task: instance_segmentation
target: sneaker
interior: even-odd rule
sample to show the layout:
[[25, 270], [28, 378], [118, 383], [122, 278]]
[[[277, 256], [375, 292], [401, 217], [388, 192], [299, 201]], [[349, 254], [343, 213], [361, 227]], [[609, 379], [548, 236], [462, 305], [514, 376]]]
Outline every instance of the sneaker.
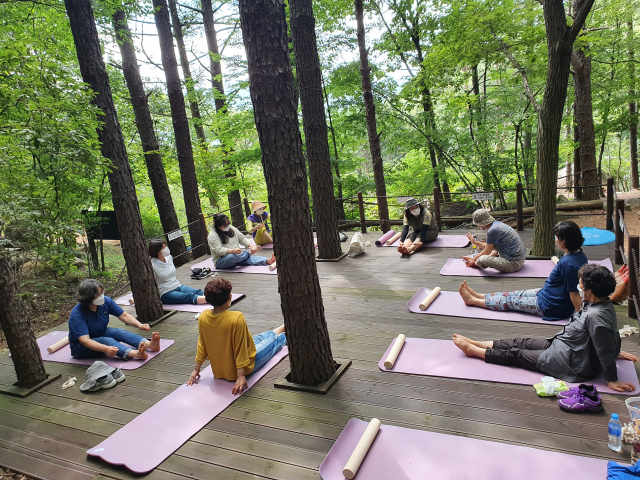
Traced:
[[115, 386], [117, 382], [116, 381], [111, 374], [107, 374], [106, 376], [99, 378], [96, 382], [94, 386], [87, 390], [89, 392], [97, 391], [98, 390], [111, 388]]
[[196, 279], [200, 280], [211, 276], [215, 272], [212, 272], [210, 268], [203, 268], [201, 272], [194, 277]]
[[580, 392], [569, 398], [563, 398], [558, 401], [559, 406], [562, 410], [573, 413], [592, 412], [601, 412], [604, 410], [602, 405], [601, 396], [584, 392]]
[[116, 382], [119, 383], [120, 383], [125, 380], [125, 376], [121, 369], [117, 369], [111, 373], [111, 375]]
[[594, 395], [598, 395], [597, 389], [595, 385], [580, 384], [579, 386], [570, 388], [569, 390], [560, 392], [557, 393], [557, 397], [560, 399], [570, 398], [579, 393], [585, 392]]

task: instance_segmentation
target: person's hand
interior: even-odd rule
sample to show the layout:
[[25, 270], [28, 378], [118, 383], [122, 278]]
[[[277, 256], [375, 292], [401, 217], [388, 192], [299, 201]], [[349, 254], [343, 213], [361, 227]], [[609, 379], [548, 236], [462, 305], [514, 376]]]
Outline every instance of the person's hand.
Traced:
[[144, 331], [148, 331], [150, 330], [150, 326], [147, 324], [139, 324], [138, 327], [139, 329]]
[[612, 382], [607, 382], [607, 386], [613, 390], [617, 392], [633, 392], [635, 389], [635, 385], [628, 382], [614, 381]]
[[252, 255], [261, 250], [261, 246], [255, 245], [256, 246], [252, 245], [250, 247], [250, 254]]
[[194, 369], [194, 371], [192, 372], [188, 381], [187, 384], [189, 386], [193, 385], [194, 383], [197, 384], [200, 377], [200, 371]]
[[241, 394], [244, 390], [248, 388], [247, 382], [245, 376], [239, 376], [237, 379], [235, 384], [231, 392], [235, 395]]
[[263, 229], [265, 228], [263, 223], [259, 223], [261, 224], [258, 224], [257, 228], [259, 229]]
[[242, 253], [242, 250], [239, 248], [235, 248], [237, 249], [230, 249], [230, 253], [233, 254], [234, 254], [238, 255]]
[[471, 233], [467, 233], [466, 235], [472, 245], [478, 246], [478, 243]]
[[105, 349], [104, 353], [108, 356], [111, 357], [115, 357], [118, 352], [118, 348], [114, 346], [107, 346]]
[[624, 360], [628, 360], [634, 362], [636, 362], [640, 359], [634, 355], [624, 351], [621, 351], [617, 358], [617, 359]]
[[472, 267], [476, 266], [476, 263], [478, 259], [478, 256], [470, 257], [471, 256], [467, 257], [463, 257], [463, 261], [464, 260], [467, 267]]

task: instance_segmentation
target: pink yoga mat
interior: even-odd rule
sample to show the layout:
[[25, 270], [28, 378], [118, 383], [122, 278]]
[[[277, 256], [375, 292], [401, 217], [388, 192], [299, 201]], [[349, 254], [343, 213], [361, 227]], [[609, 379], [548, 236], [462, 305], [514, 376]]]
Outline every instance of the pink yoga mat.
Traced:
[[463, 301], [458, 292], [442, 291], [438, 296], [425, 311], [419, 310], [419, 305], [431, 291], [430, 289], [422, 288], [408, 301], [407, 306], [408, 310], [414, 313], [460, 317], [464, 317], [474, 319], [481, 319], [507, 321], [548, 324], [554, 324], [565, 325], [569, 323], [569, 319], [554, 321], [546, 321], [535, 315], [513, 311], [495, 311], [477, 307], [466, 306]]
[[216, 271], [226, 273], [238, 273], [261, 274], [268, 274], [277, 275], [277, 269], [270, 271], [268, 265], [250, 266], [237, 266], [231, 269], [217, 269], [214, 264], [211, 258], [208, 258], [207, 260], [198, 263], [192, 266], [192, 268], [209, 268], [213, 271]]
[[396, 233], [395, 230], [390, 230], [375, 241], [375, 245], [378, 247], [385, 245], [385, 242], [391, 238]]
[[[403, 347], [393, 368], [388, 371], [384, 366], [384, 360], [393, 346], [394, 339], [378, 364], [381, 370], [391, 372], [443, 377], [528, 385], [539, 383], [541, 378], [544, 374], [514, 367], [489, 364], [478, 358], [467, 357], [451, 340], [443, 340], [412, 338], [407, 338]], [[636, 387], [635, 392], [616, 392], [607, 387], [602, 376], [590, 382], [596, 385], [600, 393], [608, 393], [622, 395], [633, 395], [640, 392], [640, 387], [633, 362], [625, 360], [617, 360], [618, 376], [620, 381], [633, 383]], [[566, 384], [570, 386], [575, 384]]]
[[[464, 276], [468, 277], [489, 276], [516, 277], [541, 278], [547, 278], [553, 269], [554, 265], [551, 260], [526, 260], [523, 266], [519, 271], [510, 273], [502, 273], [492, 268], [488, 268], [484, 270], [478, 267], [467, 267], [462, 259], [449, 258], [439, 273], [444, 276]], [[607, 258], [599, 261], [589, 261], [590, 264], [595, 264], [604, 266], [613, 271], [611, 260]]]
[[[199, 313], [212, 307], [208, 304], [201, 304], [197, 305], [189, 304], [163, 304], [163, 310], [172, 310], [186, 312], [190, 312]], [[115, 300], [118, 305], [130, 305], [128, 300], [132, 298], [132, 293], [126, 295]], [[232, 305], [246, 296], [245, 294], [238, 294], [232, 293]]]
[[[462, 248], [467, 246], [470, 242], [466, 236], [467, 235], [440, 235], [437, 239], [432, 242], [425, 243], [422, 248], [433, 248], [437, 247], [442, 248]], [[385, 243], [379, 246], [386, 247], [393, 247], [397, 248], [400, 243], [399, 239], [389, 246]]]
[[[43, 361], [81, 365], [92, 365], [96, 360], [100, 360], [112, 367], [124, 370], [133, 370], [142, 366], [172, 345], [175, 341], [171, 340], [161, 339], [159, 352], [152, 352], [148, 350], [148, 358], [144, 360], [131, 359], [126, 361], [118, 357], [109, 357], [105, 355], [92, 358], [82, 359], [77, 359], [71, 356], [70, 346], [68, 345], [51, 354], [47, 353], [47, 348], [68, 335], [68, 332], [54, 331], [37, 339]], [[148, 332], [144, 332], [140, 331], [140, 335], [144, 337]]]
[[[354, 480], [423, 480], [427, 479], [448, 480], [529, 480], [537, 476], [563, 479], [604, 480], [607, 475], [607, 461], [603, 460], [465, 437], [387, 425], [383, 424], [356, 475]], [[352, 417], [343, 430], [320, 467], [320, 475], [323, 480], [345, 480], [341, 472], [369, 423]]]
[[[199, 383], [191, 386], [184, 384], [147, 410], [95, 447], [86, 451], [88, 455], [97, 456], [114, 465], [123, 465], [135, 473], [147, 473], [155, 468], [240, 396], [232, 394], [233, 382], [214, 378], [210, 366], [201, 372]], [[259, 370], [246, 377], [249, 389], [283, 358], [289, 353], [286, 345]], [[141, 432], [146, 441], [132, 441], [132, 438], [140, 437]]]

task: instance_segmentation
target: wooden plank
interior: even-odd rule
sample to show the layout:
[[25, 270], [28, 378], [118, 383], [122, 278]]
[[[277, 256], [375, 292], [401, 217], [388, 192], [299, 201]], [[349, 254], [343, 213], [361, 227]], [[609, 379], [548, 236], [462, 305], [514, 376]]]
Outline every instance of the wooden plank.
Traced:
[[34, 458], [32, 455], [13, 451], [0, 446], [0, 465], [4, 466], [10, 469], [28, 476], [39, 478], [54, 479], [77, 480], [91, 480], [94, 475], [76, 471], [59, 465], [53, 464], [38, 458]]

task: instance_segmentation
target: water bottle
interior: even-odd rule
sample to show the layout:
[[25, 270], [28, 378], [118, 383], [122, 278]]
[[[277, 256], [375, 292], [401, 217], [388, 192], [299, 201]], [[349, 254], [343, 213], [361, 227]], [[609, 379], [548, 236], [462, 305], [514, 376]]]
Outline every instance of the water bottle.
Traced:
[[609, 422], [608, 427], [608, 444], [609, 448], [617, 452], [621, 451], [622, 431], [622, 427], [617, 414], [613, 413]]

